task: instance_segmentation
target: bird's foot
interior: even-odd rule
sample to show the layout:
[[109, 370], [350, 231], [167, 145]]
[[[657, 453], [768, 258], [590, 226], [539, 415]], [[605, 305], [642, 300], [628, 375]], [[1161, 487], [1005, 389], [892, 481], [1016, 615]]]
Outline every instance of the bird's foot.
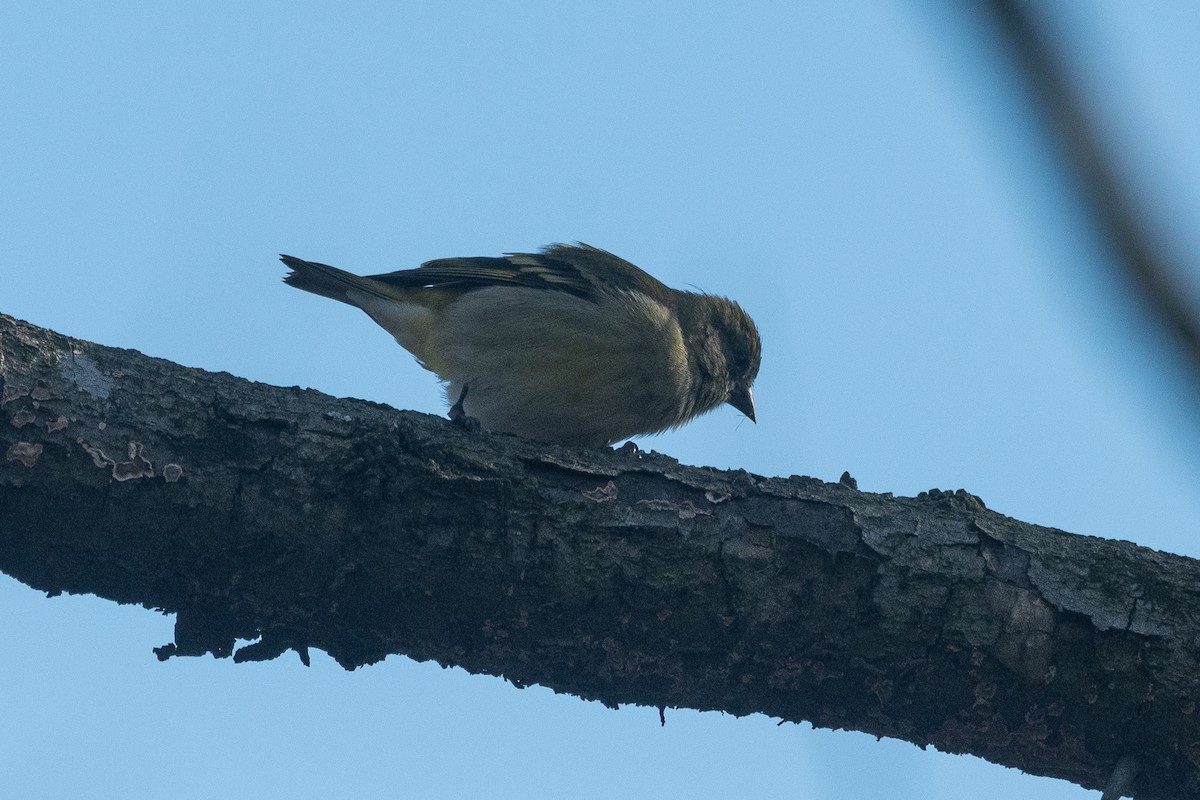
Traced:
[[477, 432], [481, 429], [481, 425], [478, 419], [468, 416], [464, 408], [464, 402], [469, 390], [469, 385], [464, 385], [457, 400], [448, 413], [449, 419], [455, 424], [464, 428], [470, 432]]

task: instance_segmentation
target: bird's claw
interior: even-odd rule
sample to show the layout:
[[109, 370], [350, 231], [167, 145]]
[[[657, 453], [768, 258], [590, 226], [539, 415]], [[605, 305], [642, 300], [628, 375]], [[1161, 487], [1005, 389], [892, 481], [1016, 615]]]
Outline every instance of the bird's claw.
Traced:
[[477, 432], [481, 429], [481, 425], [478, 419], [469, 416], [465, 411], [464, 406], [464, 402], [468, 393], [469, 385], [464, 385], [456, 402], [450, 409], [448, 413], [449, 419], [455, 424], [464, 428], [470, 432]]

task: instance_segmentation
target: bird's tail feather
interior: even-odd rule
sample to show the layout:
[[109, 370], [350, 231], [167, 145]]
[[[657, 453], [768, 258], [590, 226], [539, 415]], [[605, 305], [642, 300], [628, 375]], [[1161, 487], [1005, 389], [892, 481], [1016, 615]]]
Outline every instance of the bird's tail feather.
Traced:
[[280, 260], [292, 271], [283, 278], [284, 282], [299, 289], [353, 305], [359, 305], [347, 295], [348, 290], [355, 290], [369, 294], [392, 299], [399, 299], [401, 291], [375, 280], [357, 275], [322, 263], [308, 261], [288, 255], [280, 254]]

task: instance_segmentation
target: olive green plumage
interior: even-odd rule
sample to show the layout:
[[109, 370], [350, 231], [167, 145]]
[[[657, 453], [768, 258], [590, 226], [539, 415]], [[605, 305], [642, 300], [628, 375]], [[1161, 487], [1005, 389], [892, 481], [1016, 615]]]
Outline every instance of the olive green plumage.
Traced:
[[673, 428], [725, 402], [755, 419], [751, 387], [759, 369], [761, 344], [754, 322], [736, 303], [721, 297], [671, 289], [631, 263], [592, 246], [556, 244], [534, 254], [437, 259], [413, 269], [365, 277], [286, 255], [280, 258], [292, 271], [284, 280], [292, 286], [361, 308], [446, 384], [449, 400], [462, 399], [462, 410], [488, 430], [512, 433], [538, 440], [594, 446]]

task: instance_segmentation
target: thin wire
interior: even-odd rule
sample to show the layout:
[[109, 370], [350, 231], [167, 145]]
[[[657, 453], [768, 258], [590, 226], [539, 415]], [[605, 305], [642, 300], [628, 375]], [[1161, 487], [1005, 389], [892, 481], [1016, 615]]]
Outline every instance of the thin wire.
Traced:
[[1059, 151], [1077, 182], [1083, 202], [1105, 236], [1128, 281], [1132, 283], [1169, 334], [1192, 369], [1193, 377], [1200, 383], [1200, 322], [1174, 277], [1184, 274], [1180, 265], [1172, 264], [1172, 256], [1156, 242], [1100, 141], [1097, 128], [1080, 94], [1073, 86], [1052, 39], [1023, 0], [980, 0], [980, 5], [988, 12], [1023, 72], [1042, 115], [1046, 118]]

